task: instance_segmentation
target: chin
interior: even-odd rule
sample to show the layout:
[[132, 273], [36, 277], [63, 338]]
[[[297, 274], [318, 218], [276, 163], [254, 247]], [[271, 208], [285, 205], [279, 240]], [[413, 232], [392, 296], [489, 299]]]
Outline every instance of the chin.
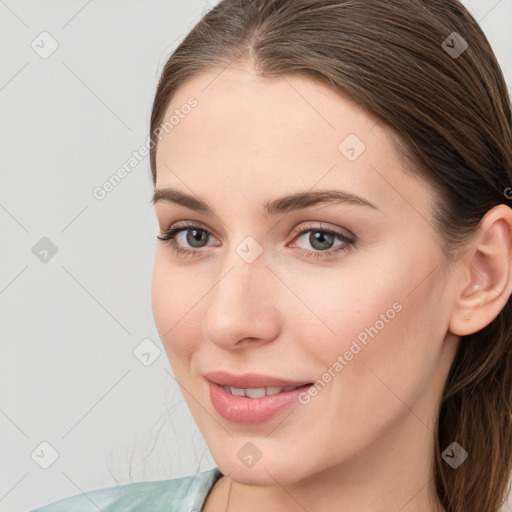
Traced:
[[227, 457], [225, 450], [219, 458], [215, 457], [215, 461], [221, 472], [235, 482], [246, 485], [255, 486], [275, 486], [278, 482], [281, 486], [291, 484], [308, 476], [297, 473], [297, 467], [300, 461], [287, 460], [261, 459], [251, 467], [247, 467], [244, 463], [239, 460], [235, 452], [232, 457]]

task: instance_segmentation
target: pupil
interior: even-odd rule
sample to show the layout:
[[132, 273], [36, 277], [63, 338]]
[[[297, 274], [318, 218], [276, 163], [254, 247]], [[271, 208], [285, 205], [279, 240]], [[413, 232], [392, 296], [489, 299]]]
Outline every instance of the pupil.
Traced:
[[326, 249], [331, 248], [325, 246], [326, 243], [329, 247], [333, 242], [332, 235], [321, 231], [311, 232], [310, 238], [310, 242], [313, 247], [318, 250]]
[[[187, 243], [194, 247], [201, 247], [201, 245], [196, 245], [195, 246], [196, 242], [200, 242], [208, 237], [206, 237], [206, 233], [204, 230], [194, 229], [189, 229], [188, 232], [187, 239]], [[191, 233], [193, 233], [192, 237]], [[197, 234], [199, 234], [198, 238]]]

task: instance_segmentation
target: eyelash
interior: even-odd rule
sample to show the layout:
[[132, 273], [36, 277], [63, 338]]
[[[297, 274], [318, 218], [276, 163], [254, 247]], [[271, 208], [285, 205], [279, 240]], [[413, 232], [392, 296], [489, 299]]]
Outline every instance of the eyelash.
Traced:
[[[311, 231], [325, 233], [332, 235], [340, 239], [343, 243], [339, 245], [335, 248], [324, 251], [315, 250], [299, 249], [300, 252], [307, 257], [311, 257], [317, 259], [323, 259], [332, 257], [339, 252], [343, 253], [347, 251], [355, 245], [356, 241], [355, 236], [347, 234], [343, 232], [331, 229], [323, 229], [317, 226], [308, 226], [302, 225], [298, 228], [308, 228], [301, 230], [297, 229], [294, 238], [298, 237]], [[171, 228], [162, 234], [156, 237], [163, 242], [169, 244], [174, 253], [179, 256], [188, 257], [200, 256], [200, 253], [205, 252], [201, 249], [192, 249], [182, 248], [177, 245], [175, 238], [181, 231], [185, 231], [193, 229], [201, 230], [210, 235], [211, 233], [199, 225], [195, 224], [185, 224]]]

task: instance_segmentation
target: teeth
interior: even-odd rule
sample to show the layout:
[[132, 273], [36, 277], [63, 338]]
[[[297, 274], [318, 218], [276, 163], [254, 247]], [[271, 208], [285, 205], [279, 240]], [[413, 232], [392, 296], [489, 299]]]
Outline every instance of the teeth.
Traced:
[[[264, 388], [247, 388], [249, 389], [245, 389], [245, 396], [251, 398], [258, 398], [262, 397], [266, 395], [266, 389]], [[241, 391], [244, 392], [243, 388]]]
[[228, 386], [228, 391], [232, 394], [236, 396], [245, 396], [244, 389], [234, 388], [229, 388]]
[[274, 387], [250, 388], [238, 388], [227, 386], [223, 386], [223, 389], [235, 396], [243, 396], [251, 398], [259, 398], [267, 395], [274, 395], [280, 393], [284, 391], [289, 391], [298, 388], [299, 386]]
[[286, 388], [278, 387], [267, 387], [266, 390], [266, 395], [273, 395], [282, 392], [283, 390], [287, 390]]

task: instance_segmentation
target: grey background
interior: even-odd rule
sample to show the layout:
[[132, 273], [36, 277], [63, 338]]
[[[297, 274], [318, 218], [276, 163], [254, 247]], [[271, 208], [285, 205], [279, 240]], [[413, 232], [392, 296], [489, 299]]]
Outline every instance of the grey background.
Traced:
[[[150, 287], [157, 223], [149, 200], [153, 193], [147, 156], [102, 201], [95, 198], [91, 191], [105, 182], [146, 141], [152, 100], [158, 77], [167, 56], [189, 30], [214, 3], [203, 0], [124, 0], [54, 1], [0, 0], [0, 89], [2, 157], [2, 185], [0, 189], [0, 227], [2, 235], [0, 275], [0, 393], [1, 464], [0, 469], [0, 512], [22, 511], [84, 491], [135, 481], [172, 478], [212, 468], [215, 464], [184, 403], [157, 334], [151, 310]], [[477, 0], [464, 2], [480, 22], [496, 52], [510, 87], [512, 83], [512, 0]], [[46, 30], [58, 44], [57, 50], [45, 60], [30, 46]], [[57, 247], [57, 253], [42, 263], [31, 250], [45, 236]], [[144, 340], [161, 354], [147, 367], [132, 352]], [[40, 467], [50, 460], [51, 450], [41, 442], [48, 442], [58, 453], [58, 458], [46, 469]]]

